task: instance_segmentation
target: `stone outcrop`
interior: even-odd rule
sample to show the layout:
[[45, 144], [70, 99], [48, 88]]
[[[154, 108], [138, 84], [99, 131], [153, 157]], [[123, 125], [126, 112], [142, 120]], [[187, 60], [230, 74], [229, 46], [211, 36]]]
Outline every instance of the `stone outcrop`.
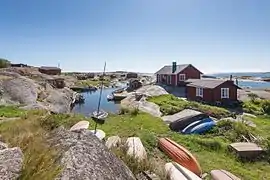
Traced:
[[20, 174], [21, 169], [23, 165], [23, 154], [20, 148], [16, 147], [12, 148], [8, 148], [7, 145], [1, 142], [0, 143], [0, 179], [3, 180], [14, 180], [18, 178]]
[[105, 145], [92, 133], [88, 130], [82, 130], [78, 132], [73, 132], [66, 130], [62, 127], [60, 127], [53, 132], [51, 140], [52, 145], [64, 150], [61, 162], [63, 169], [57, 180], [75, 179], [82, 180], [98, 179], [123, 180], [133, 180], [135, 179], [132, 173], [125, 164], [109, 151]]
[[21, 76], [16, 78], [10, 79], [6, 79], [1, 82], [2, 91], [2, 95], [4, 95], [6, 100], [9, 101], [16, 102], [18, 103], [27, 105], [35, 103], [37, 99], [38, 93], [37, 86], [34, 82], [33, 80]]
[[6, 69], [6, 71], [0, 70], [0, 105], [22, 105], [22, 109], [45, 109], [55, 113], [69, 113], [71, 108], [71, 104], [73, 103], [73, 97], [74, 91], [68, 88], [56, 89], [51, 86], [46, 80], [49, 77], [43, 77], [37, 72], [31, 72], [25, 73], [29, 76], [22, 76], [16, 72], [10, 71], [13, 69]]
[[125, 106], [123, 107], [133, 108], [137, 108], [142, 111], [150, 114], [156, 117], [161, 117], [162, 113], [160, 111], [160, 107], [154, 103], [150, 102], [147, 101], [145, 96], [144, 98], [143, 96], [139, 99], [136, 98], [136, 95], [132, 94], [133, 95], [130, 95], [121, 101], [121, 105]]

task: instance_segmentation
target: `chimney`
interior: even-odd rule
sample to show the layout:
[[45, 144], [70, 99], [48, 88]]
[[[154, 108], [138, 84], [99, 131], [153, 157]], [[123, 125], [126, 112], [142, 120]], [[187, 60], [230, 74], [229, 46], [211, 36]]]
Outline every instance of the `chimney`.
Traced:
[[176, 62], [172, 62], [172, 73], [174, 73], [175, 72], [177, 67]]

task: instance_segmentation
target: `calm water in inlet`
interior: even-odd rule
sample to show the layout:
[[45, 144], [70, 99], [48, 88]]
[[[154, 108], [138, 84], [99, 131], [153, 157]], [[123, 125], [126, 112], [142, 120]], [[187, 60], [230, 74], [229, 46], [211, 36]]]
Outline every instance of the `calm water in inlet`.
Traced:
[[[251, 73], [245, 72], [247, 73], [224, 73], [214, 74], [210, 74], [210, 76], [212, 76], [220, 78], [228, 78], [231, 76], [229, 75], [241, 77], [242, 76], [252, 76], [252, 77], [260, 79], [261, 78], [269, 78], [270, 76], [270, 72], [260, 73]], [[243, 80], [239, 80], [238, 82], [240, 87], [260, 88], [270, 88], [270, 82], [261, 81]]]
[[[100, 90], [96, 90], [98, 91], [86, 92], [81, 94], [84, 96], [85, 100], [84, 104], [76, 104], [72, 111], [76, 113], [79, 113], [89, 117], [92, 112], [97, 110], [98, 103], [100, 94]], [[107, 101], [107, 95], [111, 94], [114, 90], [117, 90], [114, 88], [109, 88], [107, 89], [103, 89], [103, 92], [101, 98], [101, 103], [100, 108], [106, 112], [115, 113], [119, 110], [120, 106], [120, 104], [118, 104], [112, 101]]]
[[266, 88], [270, 88], [270, 82], [260, 81], [250, 81], [246, 80], [240, 81], [239, 79], [238, 84], [241, 88], [242, 87], [259, 88], [263, 88], [261, 89]]

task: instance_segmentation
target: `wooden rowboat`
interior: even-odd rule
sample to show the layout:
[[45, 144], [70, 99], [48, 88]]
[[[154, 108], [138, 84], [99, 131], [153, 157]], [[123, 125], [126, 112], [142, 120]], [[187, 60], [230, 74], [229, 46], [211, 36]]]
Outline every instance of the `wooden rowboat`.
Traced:
[[195, 157], [190, 153], [187, 149], [173, 141], [168, 138], [160, 138], [158, 144], [159, 148], [165, 153], [173, 160], [184, 167], [188, 169], [194, 173], [199, 176], [201, 176], [202, 172], [201, 168]]

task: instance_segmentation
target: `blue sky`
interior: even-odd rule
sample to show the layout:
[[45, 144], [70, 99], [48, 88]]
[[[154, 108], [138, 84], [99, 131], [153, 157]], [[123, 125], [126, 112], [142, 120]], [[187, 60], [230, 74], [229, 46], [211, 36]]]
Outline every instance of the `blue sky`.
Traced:
[[129, 0], [22, 0], [0, 0], [0, 57], [6, 58], [16, 63], [20, 62], [38, 66], [40, 65], [55, 66], [59, 63], [64, 71], [101, 71], [105, 60], [107, 64], [107, 70], [124, 70], [146, 72], [154, 72], [164, 65], [175, 61], [180, 64], [191, 63], [205, 73], [241, 71], [270, 71], [270, 0], [264, 0]]

